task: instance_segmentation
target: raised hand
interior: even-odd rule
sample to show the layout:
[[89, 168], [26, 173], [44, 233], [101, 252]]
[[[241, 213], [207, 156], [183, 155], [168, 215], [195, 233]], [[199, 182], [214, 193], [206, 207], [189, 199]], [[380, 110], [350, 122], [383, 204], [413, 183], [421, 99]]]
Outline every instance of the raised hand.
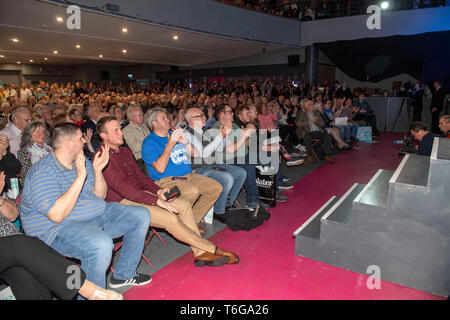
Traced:
[[82, 178], [86, 178], [87, 174], [85, 164], [85, 157], [83, 151], [81, 151], [77, 156], [75, 160], [75, 167], [77, 171], [78, 177]]
[[109, 146], [102, 146], [101, 152], [97, 152], [95, 156], [94, 155], [93, 163], [92, 163], [94, 171], [101, 171], [105, 168], [109, 161]]
[[86, 133], [83, 134], [83, 137], [86, 142], [86, 144], [89, 144], [93, 135], [92, 129], [90, 128], [88, 128], [86, 132]]

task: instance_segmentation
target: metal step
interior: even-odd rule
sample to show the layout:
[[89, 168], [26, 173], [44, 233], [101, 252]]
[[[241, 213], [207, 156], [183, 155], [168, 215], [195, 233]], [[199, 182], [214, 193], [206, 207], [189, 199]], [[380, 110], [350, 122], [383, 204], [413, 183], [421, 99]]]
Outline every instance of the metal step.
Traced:
[[352, 210], [352, 205], [353, 201], [359, 194], [363, 189], [365, 185], [361, 184], [355, 183], [334, 205], [333, 207], [329, 209], [327, 213], [321, 218], [321, 221], [329, 221], [341, 223], [345, 224], [349, 224], [351, 222]]
[[422, 156], [415, 154], [407, 154], [402, 161], [399, 166], [394, 173], [390, 182], [391, 183], [401, 184], [424, 187], [428, 187], [428, 179], [430, 162], [430, 158], [426, 156]]
[[293, 233], [294, 237], [301, 236], [312, 238], [318, 240], [320, 237], [320, 232], [321, 220], [322, 216], [326, 214], [331, 207], [337, 202], [339, 198], [333, 196], [313, 215], [301, 226]]
[[380, 169], [369, 182], [355, 199], [354, 201], [354, 205], [356, 204], [372, 206], [382, 208], [387, 208], [389, 189], [389, 182], [394, 173], [393, 171]]
[[432, 160], [449, 160], [450, 162], [450, 139], [445, 138], [441, 138], [435, 137], [433, 145], [433, 149], [431, 157]]

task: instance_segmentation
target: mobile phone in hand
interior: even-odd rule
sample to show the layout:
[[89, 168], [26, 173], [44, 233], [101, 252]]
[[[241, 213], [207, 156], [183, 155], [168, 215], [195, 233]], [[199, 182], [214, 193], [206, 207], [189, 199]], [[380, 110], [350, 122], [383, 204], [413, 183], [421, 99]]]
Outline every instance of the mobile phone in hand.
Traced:
[[177, 186], [173, 186], [168, 192], [164, 193], [164, 195], [166, 199], [166, 201], [172, 199], [178, 198], [181, 194], [181, 193], [178, 187]]

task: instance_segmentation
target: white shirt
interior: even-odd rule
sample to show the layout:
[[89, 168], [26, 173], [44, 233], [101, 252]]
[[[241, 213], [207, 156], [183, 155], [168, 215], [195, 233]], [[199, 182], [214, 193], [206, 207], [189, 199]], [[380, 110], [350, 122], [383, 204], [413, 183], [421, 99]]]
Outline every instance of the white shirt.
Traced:
[[20, 98], [23, 99], [24, 99], [28, 101], [28, 97], [32, 96], [32, 91], [31, 93], [30, 89], [26, 88], [27, 89], [20, 89]]
[[16, 156], [17, 158], [17, 152], [18, 152], [20, 148], [20, 144], [22, 137], [22, 131], [16, 127], [13, 123], [8, 123], [3, 130], [0, 131], [0, 134], [4, 134], [8, 136], [9, 144], [10, 148], [10, 152]]

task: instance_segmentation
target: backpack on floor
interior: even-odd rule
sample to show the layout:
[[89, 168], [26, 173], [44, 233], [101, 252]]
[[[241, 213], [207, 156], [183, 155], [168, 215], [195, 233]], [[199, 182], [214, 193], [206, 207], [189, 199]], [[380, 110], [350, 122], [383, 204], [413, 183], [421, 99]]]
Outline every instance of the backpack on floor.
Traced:
[[229, 210], [225, 211], [225, 222], [232, 231], [237, 231], [242, 230], [249, 231], [263, 224], [263, 222], [270, 219], [270, 213], [266, 211], [263, 207], [258, 206], [254, 209], [241, 208]]

